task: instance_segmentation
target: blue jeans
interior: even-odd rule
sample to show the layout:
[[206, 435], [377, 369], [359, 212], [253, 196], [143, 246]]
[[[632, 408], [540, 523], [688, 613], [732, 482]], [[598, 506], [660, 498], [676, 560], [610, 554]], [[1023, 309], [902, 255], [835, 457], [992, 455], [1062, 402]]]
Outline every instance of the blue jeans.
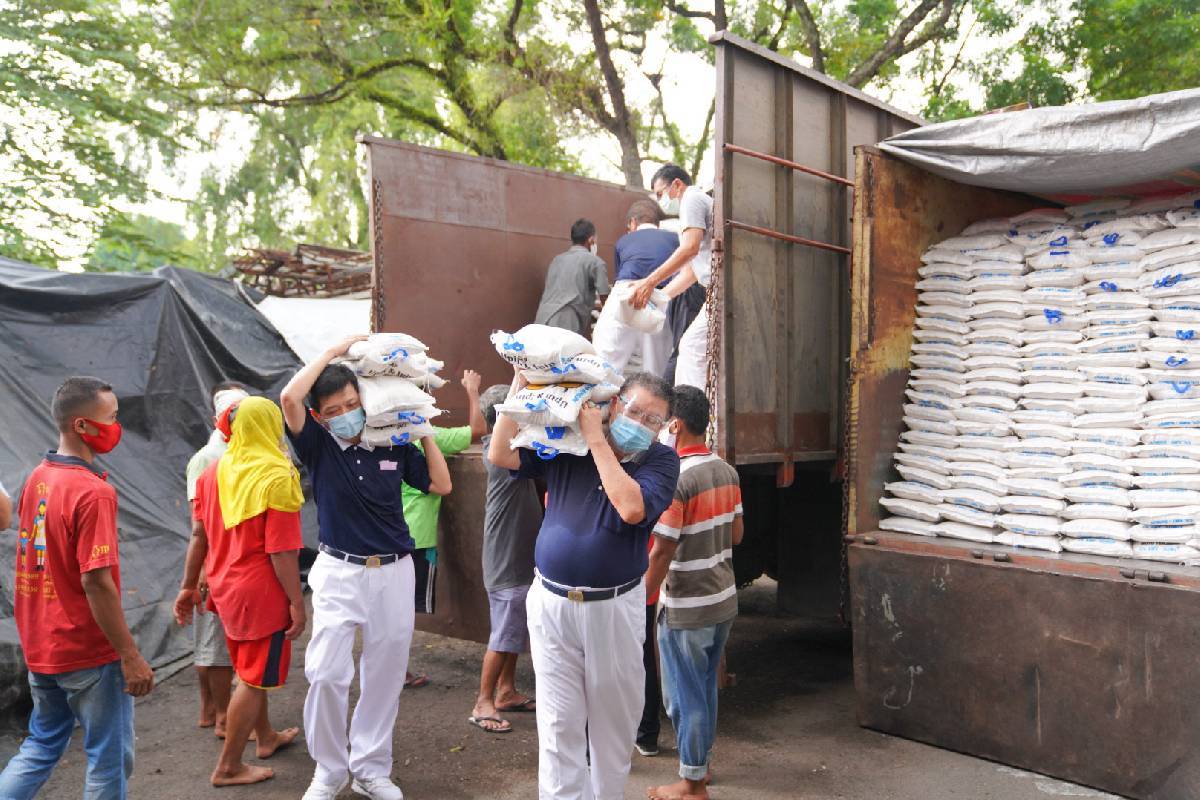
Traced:
[[695, 629], [673, 629], [660, 619], [658, 636], [663, 688], [667, 712], [675, 729], [680, 760], [679, 777], [695, 781], [702, 780], [707, 773], [709, 756], [715, 737], [717, 718], [718, 676], [721, 657], [733, 620], [716, 625]]
[[30, 672], [29, 678], [34, 704], [29, 723], [29, 735], [0, 775], [0, 800], [29, 800], [36, 795], [67, 748], [77, 720], [82, 727], [88, 764], [83, 793], [84, 800], [125, 800], [134, 759], [133, 698], [124, 692], [125, 684], [119, 660], [102, 666], [53, 675]]

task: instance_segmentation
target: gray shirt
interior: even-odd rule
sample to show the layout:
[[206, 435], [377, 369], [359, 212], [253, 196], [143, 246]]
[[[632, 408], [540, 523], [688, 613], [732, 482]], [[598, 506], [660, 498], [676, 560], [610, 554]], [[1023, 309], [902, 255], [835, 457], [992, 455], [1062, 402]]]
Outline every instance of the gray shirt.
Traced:
[[534, 576], [534, 547], [543, 517], [543, 510], [533, 480], [512, 478], [509, 470], [495, 466], [487, 458], [486, 453], [491, 436], [483, 436], [484, 462], [487, 473], [487, 483], [482, 554], [483, 580], [486, 589], [490, 591], [531, 584]]
[[580, 245], [573, 245], [569, 250], [557, 256], [552, 260], [547, 273], [544, 291], [535, 318], [535, 323], [564, 328], [585, 336], [591, 320], [590, 314], [598, 295], [607, 295], [609, 291], [608, 271], [604, 261]]

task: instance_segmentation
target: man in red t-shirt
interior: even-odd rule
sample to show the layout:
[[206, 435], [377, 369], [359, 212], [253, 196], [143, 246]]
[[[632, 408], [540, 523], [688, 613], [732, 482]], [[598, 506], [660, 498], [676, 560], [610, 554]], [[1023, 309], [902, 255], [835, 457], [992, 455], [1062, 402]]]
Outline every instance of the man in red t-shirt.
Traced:
[[19, 499], [19, 535], [15, 579], [15, 616], [34, 702], [28, 736], [0, 775], [0, 798], [26, 800], [37, 793], [68, 746], [75, 724], [81, 724], [88, 763], [86, 778], [89, 798], [125, 799], [134, 756], [133, 698], [151, 692], [155, 676], [134, 642], [123, 615], [120, 590], [116, 493], [94, 461], [96, 455], [109, 452], [119, 441], [118, 402], [111, 386], [95, 378], [70, 377], [57, 389], [51, 411], [59, 432], [59, 443], [29, 475]]
[[290, 663], [291, 641], [303, 633], [307, 621], [299, 574], [299, 551], [302, 545], [299, 509], [303, 502], [298, 476], [284, 448], [282, 412], [267, 398], [245, 397], [230, 414], [231, 434], [228, 451], [198, 479], [192, 514], [195, 520], [182, 587], [174, 608], [177, 622], [190, 625], [195, 607], [202, 601], [197, 585], [202, 564], [206, 571], [212, 604], [224, 624], [227, 647], [240, 683], [228, 706], [225, 744], [211, 779], [214, 786], [250, 784], [273, 778], [273, 769], [244, 764], [242, 754], [252, 729], [256, 734], [257, 757], [267, 758], [296, 739], [300, 729], [274, 730], [267, 717], [266, 692], [284, 686]]

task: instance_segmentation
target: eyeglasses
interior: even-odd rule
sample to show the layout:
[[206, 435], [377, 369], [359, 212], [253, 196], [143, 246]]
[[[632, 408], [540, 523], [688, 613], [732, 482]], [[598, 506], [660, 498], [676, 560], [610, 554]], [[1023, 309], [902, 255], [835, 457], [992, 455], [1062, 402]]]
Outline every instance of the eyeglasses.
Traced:
[[625, 408], [623, 413], [630, 418], [640, 422], [647, 427], [656, 430], [660, 430], [666, 424], [667, 420], [662, 416], [646, 413], [632, 408], [630, 399], [623, 395], [619, 395], [618, 399], [621, 401]]

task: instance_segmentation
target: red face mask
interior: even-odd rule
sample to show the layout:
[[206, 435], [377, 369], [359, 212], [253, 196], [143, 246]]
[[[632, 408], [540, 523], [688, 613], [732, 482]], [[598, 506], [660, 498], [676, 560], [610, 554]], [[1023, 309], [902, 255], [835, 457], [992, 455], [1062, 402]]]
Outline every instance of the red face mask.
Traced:
[[119, 422], [107, 424], [84, 418], [83, 420], [98, 430], [98, 434], [79, 433], [80, 437], [95, 454], [106, 454], [116, 447], [122, 437], [122, 428]]

